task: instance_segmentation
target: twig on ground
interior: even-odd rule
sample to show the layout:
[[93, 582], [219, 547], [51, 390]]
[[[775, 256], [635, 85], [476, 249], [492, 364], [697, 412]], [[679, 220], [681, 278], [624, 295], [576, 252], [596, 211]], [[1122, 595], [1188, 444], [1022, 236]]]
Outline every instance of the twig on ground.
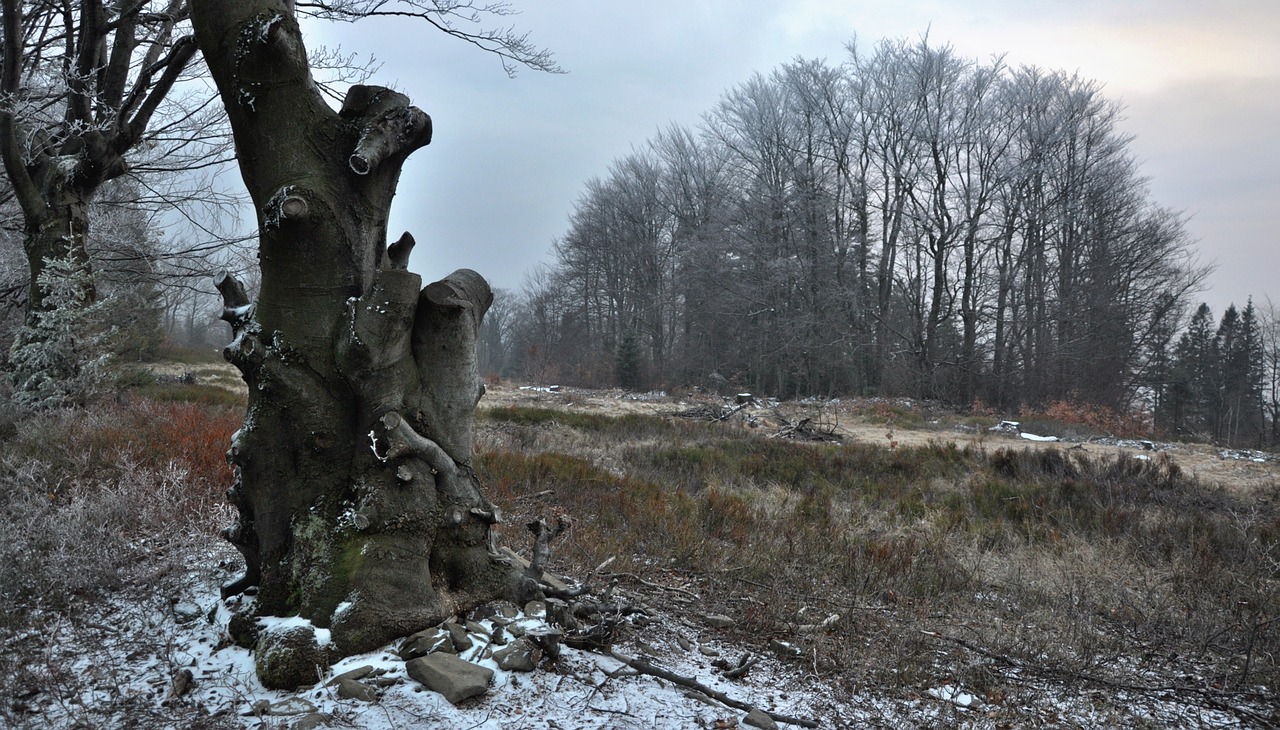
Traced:
[[699, 595], [691, 591], [685, 589], [661, 585], [646, 580], [635, 574], [614, 572], [608, 574], [609, 576], [627, 578], [635, 581], [643, 585], [660, 590], [680, 593], [686, 595], [695, 600], [702, 600]]
[[778, 722], [812, 728], [820, 727], [819, 722], [785, 715], [768, 711], [735, 699], [722, 692], [713, 689], [692, 678], [681, 676], [640, 659], [628, 657], [615, 651], [610, 651], [613, 657], [641, 673], [667, 680], [681, 686], [695, 690], [727, 706], [748, 712], [758, 709]]

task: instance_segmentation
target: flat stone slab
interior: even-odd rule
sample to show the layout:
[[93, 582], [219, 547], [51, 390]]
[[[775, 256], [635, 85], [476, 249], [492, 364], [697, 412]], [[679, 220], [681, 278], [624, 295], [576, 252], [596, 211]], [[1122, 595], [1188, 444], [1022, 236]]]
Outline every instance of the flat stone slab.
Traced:
[[406, 669], [409, 676], [428, 688], [441, 694], [452, 704], [456, 705], [466, 699], [482, 695], [486, 693], [494, 674], [492, 670], [463, 660], [452, 654], [434, 653], [406, 662]]
[[364, 665], [344, 672], [335, 676], [327, 682], [327, 685], [334, 685], [339, 683], [344, 680], [361, 680], [373, 673], [374, 669], [373, 665]]
[[524, 641], [520, 640], [512, 643], [494, 653], [493, 658], [501, 669], [508, 671], [514, 671], [529, 672], [537, 668], [533, 658], [533, 648]]
[[351, 699], [366, 702], [374, 702], [377, 698], [377, 693], [374, 687], [352, 679], [342, 679], [337, 684], [337, 695], [343, 699]]
[[429, 654], [439, 652], [456, 653], [454, 641], [449, 631], [443, 627], [434, 627], [413, 634], [406, 639], [399, 650], [400, 657], [407, 661]]

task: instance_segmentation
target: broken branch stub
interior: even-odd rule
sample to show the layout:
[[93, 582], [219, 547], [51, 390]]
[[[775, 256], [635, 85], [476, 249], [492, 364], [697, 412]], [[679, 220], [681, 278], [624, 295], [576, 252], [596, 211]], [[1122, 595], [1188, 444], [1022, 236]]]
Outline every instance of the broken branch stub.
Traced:
[[436, 442], [459, 464], [470, 464], [474, 410], [483, 390], [476, 359], [479, 326], [486, 311], [493, 301], [492, 291], [482, 275], [468, 269], [460, 269], [424, 288], [420, 294], [412, 339], [413, 354], [422, 387], [418, 403], [421, 414], [414, 422], [424, 428], [422, 435]]
[[397, 241], [389, 246], [387, 250], [387, 259], [385, 267], [395, 270], [403, 270], [408, 268], [411, 253], [416, 242], [413, 236], [406, 230]]
[[297, 195], [291, 195], [284, 198], [280, 205], [280, 209], [282, 217], [289, 220], [300, 220], [306, 218], [308, 214], [309, 208], [305, 198]]
[[437, 474], [451, 476], [457, 471], [453, 461], [439, 445], [417, 433], [399, 413], [391, 412], [384, 415], [381, 420], [386, 432], [389, 444], [384, 458], [393, 459], [408, 455], [416, 456], [424, 460]]
[[215, 276], [214, 283], [222, 297], [224, 306], [219, 318], [229, 323], [235, 328], [241, 326], [249, 317], [249, 310], [251, 302], [242, 283], [237, 280], [229, 271], [223, 270]]
[[430, 143], [432, 132], [431, 117], [416, 107], [409, 106], [389, 110], [381, 114], [367, 126], [348, 162], [351, 169], [359, 175], [367, 175], [384, 160], [396, 154], [407, 155], [413, 151]]

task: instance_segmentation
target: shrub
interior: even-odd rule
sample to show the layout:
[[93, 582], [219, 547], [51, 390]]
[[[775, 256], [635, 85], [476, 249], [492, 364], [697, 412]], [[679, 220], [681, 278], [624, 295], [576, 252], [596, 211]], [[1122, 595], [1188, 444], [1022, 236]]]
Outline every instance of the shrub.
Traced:
[[1106, 435], [1123, 438], [1136, 438], [1151, 435], [1152, 425], [1148, 420], [1136, 415], [1123, 413], [1107, 406], [1064, 400], [1058, 400], [1042, 408], [1025, 411], [1021, 416], [1023, 429], [1048, 435], [1081, 436]]
[[0, 448], [0, 507], [6, 518], [0, 521], [0, 593], [8, 600], [36, 601], [46, 605], [64, 605], [76, 597], [117, 587], [125, 571], [168, 569], [164, 546], [195, 532], [208, 534], [225, 523], [230, 514], [222, 496], [232, 477], [224, 456], [232, 432], [241, 422], [237, 411], [189, 404], [140, 401], [128, 407], [116, 404], [30, 415], [15, 421], [14, 436]]

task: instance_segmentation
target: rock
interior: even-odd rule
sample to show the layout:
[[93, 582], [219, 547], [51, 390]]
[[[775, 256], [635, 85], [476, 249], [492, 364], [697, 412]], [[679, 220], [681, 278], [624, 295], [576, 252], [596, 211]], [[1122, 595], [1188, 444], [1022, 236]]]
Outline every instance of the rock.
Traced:
[[512, 643], [494, 653], [493, 657], [500, 668], [506, 671], [517, 671], [528, 672], [533, 671], [536, 667], [533, 656], [533, 648], [523, 639]]
[[771, 639], [768, 645], [769, 649], [781, 656], [788, 657], [795, 657], [799, 656], [803, 653], [801, 649], [789, 643], [775, 639]]
[[503, 600], [499, 600], [486, 604], [475, 609], [472, 614], [472, 618], [476, 620], [481, 620], [497, 618], [508, 619], [514, 619], [519, 616], [519, 608], [512, 602]]
[[677, 643], [682, 650], [687, 652], [692, 650], [693, 644], [685, 637], [679, 633], [675, 633], [675, 639]]
[[364, 665], [334, 676], [334, 677], [327, 682], [328, 686], [337, 684], [343, 680], [358, 680], [363, 679], [373, 673], [374, 669], [372, 665]]
[[260, 629], [254, 609], [254, 603], [249, 601], [247, 605], [238, 607], [232, 614], [227, 625], [227, 632], [237, 646], [245, 648], [254, 648]]
[[327, 726], [332, 718], [332, 716], [323, 713], [315, 712], [306, 715], [298, 719], [290, 726], [290, 730], [315, 730], [323, 726]]
[[495, 625], [490, 638], [491, 645], [500, 646], [507, 643], [507, 632], [501, 625]]
[[173, 609], [175, 620], [179, 625], [191, 623], [201, 618], [204, 613], [199, 605], [191, 602], [179, 602], [174, 604]]
[[699, 652], [705, 656], [710, 657], [717, 657], [720, 655], [719, 652], [712, 648], [705, 646], [699, 646]]
[[456, 705], [466, 699], [484, 694], [494, 674], [492, 670], [463, 660], [454, 655], [441, 653], [434, 653], [408, 661], [405, 666], [409, 676], [428, 688], [441, 694], [452, 704]]
[[377, 698], [377, 691], [372, 687], [353, 679], [341, 679], [337, 684], [337, 696], [343, 699], [352, 699], [367, 702], [374, 702]]
[[194, 676], [191, 670], [184, 668], [175, 673], [171, 686], [171, 692], [170, 696], [174, 698], [180, 698], [186, 695], [194, 687], [195, 683]]
[[467, 621], [464, 625], [468, 632], [472, 634], [481, 635], [487, 637], [490, 635], [490, 631], [483, 625], [475, 621]]
[[527, 603], [524, 609], [525, 615], [531, 618], [545, 618], [547, 610], [546, 602], [534, 600]]
[[294, 689], [315, 684], [319, 676], [326, 672], [329, 665], [328, 653], [318, 645], [313, 627], [309, 625], [279, 625], [266, 627], [260, 632], [254, 654], [256, 672], [261, 684], [270, 689]]
[[777, 730], [778, 725], [769, 715], [758, 709], [753, 709], [742, 720], [743, 724], [765, 730]]
[[466, 628], [453, 621], [448, 621], [444, 626], [450, 636], [455, 652], [460, 654], [472, 648], [474, 644], [469, 635]]
[[736, 622], [731, 617], [720, 614], [707, 614], [702, 617], [706, 624], [714, 628], [729, 628], [735, 626]]
[[444, 628], [438, 626], [415, 633], [406, 638], [399, 651], [400, 658], [406, 661], [437, 652], [455, 653], [456, 649], [450, 632]]
[[265, 699], [254, 702], [253, 709], [254, 713], [260, 715], [279, 716], [302, 715], [313, 713], [318, 713], [318, 708], [310, 702], [300, 697], [292, 697], [273, 703]]

